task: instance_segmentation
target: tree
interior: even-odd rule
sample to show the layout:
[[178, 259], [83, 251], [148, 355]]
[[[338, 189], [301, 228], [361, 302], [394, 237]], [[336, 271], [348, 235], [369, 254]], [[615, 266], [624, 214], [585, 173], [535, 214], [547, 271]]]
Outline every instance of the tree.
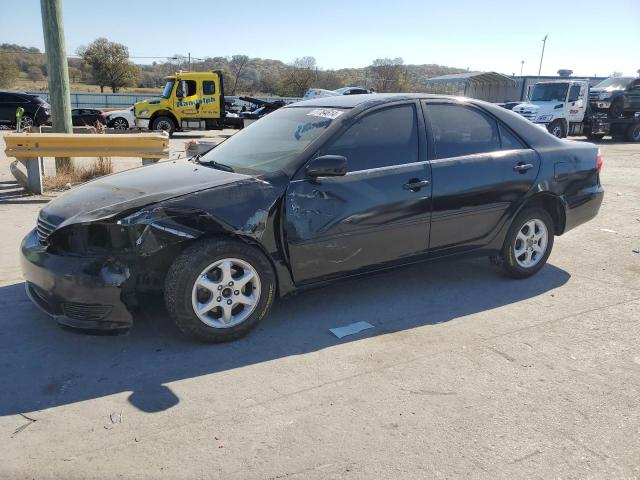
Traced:
[[100, 88], [102, 93], [105, 86], [109, 86], [115, 94], [122, 87], [136, 84], [141, 74], [140, 68], [129, 61], [129, 56], [128, 49], [125, 45], [109, 41], [105, 38], [99, 38], [85, 47], [80, 47], [77, 52], [87, 64], [91, 66], [93, 78], [96, 83]]
[[82, 73], [81, 69], [74, 66], [69, 66], [68, 69], [70, 80], [70, 81], [75, 83], [79, 82], [82, 78]]
[[0, 87], [8, 87], [12, 86], [18, 75], [18, 68], [15, 62], [10, 55], [0, 52]]
[[305, 93], [317, 79], [317, 72], [316, 61], [314, 57], [308, 56], [306, 57], [296, 58], [292, 64], [284, 71], [282, 81], [285, 92], [295, 96], [303, 96]]
[[27, 69], [27, 74], [28, 78], [34, 82], [40, 81], [44, 79], [44, 76], [40, 67], [33, 65]]
[[390, 58], [375, 59], [369, 69], [372, 75], [376, 90], [380, 92], [395, 92], [400, 91], [405, 81], [406, 69], [402, 57]]
[[233, 55], [230, 60], [229, 65], [232, 74], [234, 78], [233, 89], [232, 87], [231, 95], [235, 95], [236, 90], [238, 82], [241, 77], [243, 70], [249, 61], [249, 57], [246, 55]]

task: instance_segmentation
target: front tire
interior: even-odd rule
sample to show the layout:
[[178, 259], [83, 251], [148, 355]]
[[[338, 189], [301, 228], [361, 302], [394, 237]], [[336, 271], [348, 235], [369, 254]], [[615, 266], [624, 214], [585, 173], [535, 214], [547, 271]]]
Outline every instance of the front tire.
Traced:
[[501, 255], [503, 259], [503, 267], [507, 275], [513, 278], [520, 279], [530, 277], [539, 271], [545, 264], [552, 250], [554, 239], [554, 224], [550, 215], [544, 210], [540, 208], [529, 208], [520, 213], [513, 222], [507, 234]]
[[151, 130], [158, 131], [167, 131], [171, 137], [175, 131], [176, 125], [172, 118], [165, 116], [159, 116], [154, 119], [151, 126]]
[[564, 128], [564, 126], [562, 122], [558, 120], [556, 120], [549, 125], [548, 129], [549, 133], [550, 133], [558, 138], [564, 138], [566, 135]]
[[217, 343], [236, 339], [244, 335], [260, 321], [269, 311], [275, 295], [275, 278], [271, 265], [265, 256], [258, 249], [240, 242], [218, 239], [200, 241], [185, 250], [174, 262], [169, 269], [165, 282], [165, 301], [169, 314], [182, 332], [193, 338], [204, 342]]

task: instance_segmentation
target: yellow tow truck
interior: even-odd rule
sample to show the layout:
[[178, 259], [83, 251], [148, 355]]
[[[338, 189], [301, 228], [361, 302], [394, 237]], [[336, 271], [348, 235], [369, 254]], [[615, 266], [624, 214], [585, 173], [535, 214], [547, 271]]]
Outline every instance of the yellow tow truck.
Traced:
[[223, 128], [226, 124], [226, 118], [223, 77], [221, 71], [197, 72], [185, 72], [181, 71], [165, 78], [166, 82], [161, 97], [142, 101], [134, 104], [135, 125], [139, 128], [153, 130], [165, 130], [171, 135], [177, 130], [212, 129]]

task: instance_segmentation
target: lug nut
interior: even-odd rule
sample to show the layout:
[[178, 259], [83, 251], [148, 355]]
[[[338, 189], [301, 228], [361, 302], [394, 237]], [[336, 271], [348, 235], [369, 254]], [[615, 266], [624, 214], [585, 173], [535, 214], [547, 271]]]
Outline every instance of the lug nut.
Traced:
[[234, 284], [233, 280], [232, 282], [231, 280], [228, 284], [229, 286], [233, 286]]
[[232, 304], [232, 300], [228, 299], [230, 300], [227, 300], [227, 304], [230, 305]]
[[219, 302], [223, 299], [221, 297], [217, 297], [217, 302]]
[[222, 285], [219, 285], [218, 288], [218, 290], [222, 290], [223, 289]]

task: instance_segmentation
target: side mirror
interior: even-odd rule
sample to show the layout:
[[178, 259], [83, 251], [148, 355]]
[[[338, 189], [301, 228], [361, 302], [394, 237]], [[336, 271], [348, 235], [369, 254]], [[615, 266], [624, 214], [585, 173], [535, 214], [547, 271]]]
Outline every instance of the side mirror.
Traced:
[[347, 161], [346, 157], [337, 155], [323, 155], [312, 160], [306, 168], [306, 175], [311, 178], [344, 176], [347, 172]]

